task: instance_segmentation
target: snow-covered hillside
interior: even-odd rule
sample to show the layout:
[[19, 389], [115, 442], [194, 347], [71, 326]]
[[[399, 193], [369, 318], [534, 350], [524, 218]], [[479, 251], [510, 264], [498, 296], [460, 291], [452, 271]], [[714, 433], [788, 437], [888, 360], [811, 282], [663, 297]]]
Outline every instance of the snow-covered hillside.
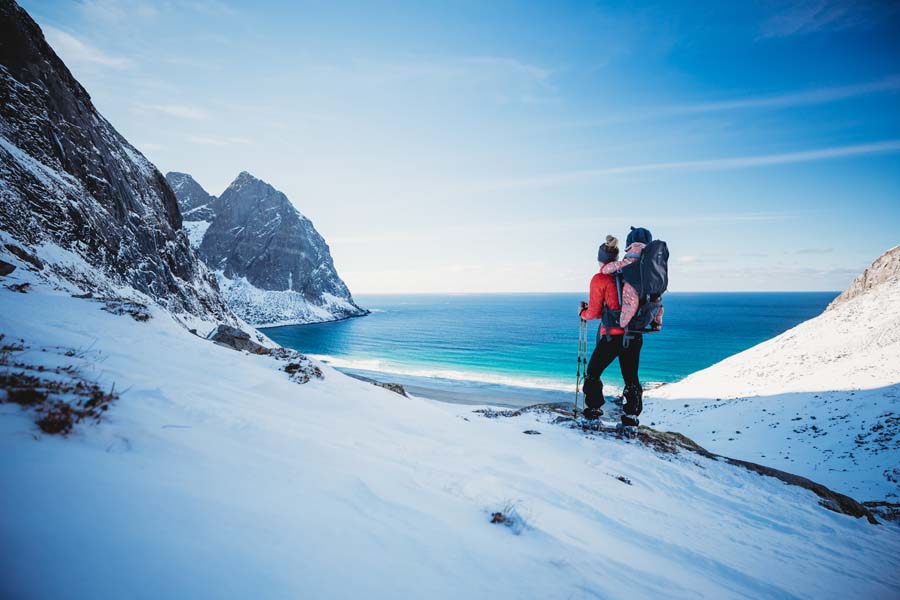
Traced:
[[[774, 338], [673, 384], [655, 390], [645, 409], [658, 426], [684, 433], [712, 450], [796, 472], [863, 499], [897, 499], [900, 495], [900, 271], [897, 247], [879, 258], [842, 298], [822, 314]], [[860, 279], [878, 282], [865, 286]], [[893, 265], [893, 272], [878, 266]]]
[[[488, 420], [467, 407], [408, 398], [323, 368], [326, 378], [297, 386], [271, 357], [241, 353], [193, 335], [161, 308], [152, 308], [148, 322], [108, 313], [99, 303], [53, 290], [13, 258], [18, 283], [32, 284], [25, 294], [0, 286], [0, 326], [8, 360], [47, 373], [82, 373], [103, 390], [119, 391], [99, 424], [81, 423], [67, 438], [42, 434], [31, 409], [0, 402], [0, 535], [4, 548], [0, 596], [12, 598], [118, 598], [131, 596], [181, 598], [311, 597], [346, 598], [585, 598], [890, 597], [900, 594], [900, 574], [894, 569], [900, 538], [895, 526], [879, 526], [822, 508], [812, 492], [693, 454], [661, 454], [642, 444], [591, 436], [530, 416]], [[511, 524], [491, 524], [494, 511], [511, 516]]]

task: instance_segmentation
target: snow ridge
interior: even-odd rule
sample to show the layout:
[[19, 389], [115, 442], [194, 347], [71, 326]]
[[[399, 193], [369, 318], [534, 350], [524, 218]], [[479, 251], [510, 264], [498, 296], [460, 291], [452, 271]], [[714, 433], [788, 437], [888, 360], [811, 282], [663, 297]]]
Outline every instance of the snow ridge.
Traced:
[[680, 431], [714, 451], [795, 472], [850, 494], [873, 499], [900, 498], [900, 299], [900, 278], [896, 277], [899, 253], [896, 247], [881, 257], [820, 315], [772, 339], [726, 359], [679, 382], [654, 390], [648, 412], [669, 429]]
[[900, 280], [900, 246], [896, 246], [886, 252], [873, 262], [862, 274], [858, 276], [844, 292], [829, 305], [828, 310], [833, 309], [881, 284]]

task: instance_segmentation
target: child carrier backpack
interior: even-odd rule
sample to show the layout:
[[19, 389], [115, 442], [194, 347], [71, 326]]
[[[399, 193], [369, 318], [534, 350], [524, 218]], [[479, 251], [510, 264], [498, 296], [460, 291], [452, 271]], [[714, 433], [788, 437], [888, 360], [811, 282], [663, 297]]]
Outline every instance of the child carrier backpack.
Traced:
[[[636, 291], [640, 299], [638, 310], [627, 325], [625, 338], [626, 342], [630, 338], [629, 333], [649, 332], [648, 328], [662, 308], [662, 296], [667, 289], [668, 283], [667, 265], [669, 253], [666, 241], [654, 240], [643, 249], [638, 260], [622, 268], [615, 276], [620, 308], [622, 304], [622, 281], [630, 284]], [[604, 306], [601, 318], [608, 334], [610, 328], [621, 328], [619, 319], [622, 310], [613, 310]]]

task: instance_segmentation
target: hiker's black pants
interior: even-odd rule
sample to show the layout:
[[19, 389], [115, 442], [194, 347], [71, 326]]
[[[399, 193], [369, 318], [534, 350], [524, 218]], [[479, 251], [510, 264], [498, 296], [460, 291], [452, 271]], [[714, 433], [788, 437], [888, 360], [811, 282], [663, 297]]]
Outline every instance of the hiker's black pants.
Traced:
[[623, 344], [623, 335], [600, 336], [590, 359], [583, 388], [586, 406], [599, 409], [605, 402], [601, 377], [605, 369], [617, 358], [625, 385], [623, 392], [624, 401], [622, 422], [627, 425], [637, 425], [642, 409], [642, 392], [638, 372], [643, 336], [639, 334], [633, 335], [626, 348]]

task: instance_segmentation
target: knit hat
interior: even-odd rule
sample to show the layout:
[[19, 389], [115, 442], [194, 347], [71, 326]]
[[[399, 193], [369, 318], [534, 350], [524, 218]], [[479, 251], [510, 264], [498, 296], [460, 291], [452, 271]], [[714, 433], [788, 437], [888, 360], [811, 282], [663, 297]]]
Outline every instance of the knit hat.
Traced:
[[602, 263], [606, 263], [614, 261], [618, 258], [619, 253], [618, 242], [617, 238], [611, 235], [606, 235], [606, 242], [599, 247], [598, 254], [598, 262]]
[[649, 244], [653, 240], [651, 232], [644, 228], [636, 228], [632, 226], [626, 241], [626, 247], [631, 245], [633, 243], [637, 242], [645, 244]]

